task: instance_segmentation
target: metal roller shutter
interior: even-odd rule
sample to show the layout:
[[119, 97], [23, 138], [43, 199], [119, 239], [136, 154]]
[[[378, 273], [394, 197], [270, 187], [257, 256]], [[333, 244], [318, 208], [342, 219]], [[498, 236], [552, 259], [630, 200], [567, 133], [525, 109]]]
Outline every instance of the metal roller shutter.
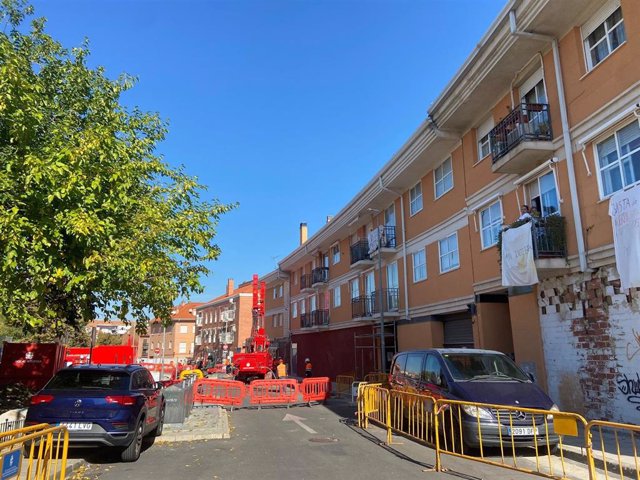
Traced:
[[458, 319], [444, 320], [444, 347], [464, 347], [473, 348], [474, 346], [473, 330], [471, 318], [464, 318], [462, 319]]

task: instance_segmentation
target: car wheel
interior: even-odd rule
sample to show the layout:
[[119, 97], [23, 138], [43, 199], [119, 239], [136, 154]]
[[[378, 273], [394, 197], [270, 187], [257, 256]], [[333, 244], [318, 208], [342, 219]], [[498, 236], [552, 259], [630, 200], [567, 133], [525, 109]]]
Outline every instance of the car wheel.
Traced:
[[165, 415], [165, 405], [163, 404], [161, 408], [161, 409], [157, 425], [152, 434], [156, 437], [158, 437], [162, 435], [163, 431]]
[[129, 445], [121, 454], [121, 458], [123, 462], [134, 462], [139, 459], [142, 447], [142, 443], [144, 427], [144, 419], [140, 419], [136, 427], [135, 435], [132, 441]]

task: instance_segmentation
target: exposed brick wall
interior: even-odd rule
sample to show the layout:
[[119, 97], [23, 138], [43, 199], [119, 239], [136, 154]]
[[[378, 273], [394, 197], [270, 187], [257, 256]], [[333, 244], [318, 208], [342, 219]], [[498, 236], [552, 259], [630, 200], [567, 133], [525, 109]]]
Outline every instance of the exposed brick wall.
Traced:
[[638, 422], [640, 418], [640, 392], [635, 392], [633, 380], [637, 377], [640, 366], [640, 353], [633, 355], [634, 349], [640, 347], [634, 336], [635, 331], [640, 332], [640, 292], [635, 288], [625, 292], [621, 291], [618, 274], [614, 267], [600, 269], [590, 274], [578, 274], [552, 278], [542, 282], [538, 293], [543, 342], [550, 394], [562, 409], [575, 411], [591, 418]]

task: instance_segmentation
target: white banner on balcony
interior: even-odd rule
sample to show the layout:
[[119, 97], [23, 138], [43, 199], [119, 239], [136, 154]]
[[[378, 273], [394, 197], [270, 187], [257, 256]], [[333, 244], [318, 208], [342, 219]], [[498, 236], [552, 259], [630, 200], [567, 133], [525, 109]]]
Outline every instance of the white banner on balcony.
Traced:
[[625, 290], [632, 287], [640, 287], [640, 188], [636, 186], [628, 190], [618, 192], [611, 197], [609, 204], [609, 214], [612, 220], [614, 239], [614, 245], [617, 268], [620, 276], [621, 288]]
[[519, 227], [508, 229], [502, 233], [502, 286], [526, 286], [533, 285], [538, 283], [537, 269], [535, 264], [532, 240], [532, 223], [529, 222]]
[[381, 225], [376, 228], [372, 229], [368, 234], [368, 242], [369, 248], [368, 253], [370, 255], [378, 250], [379, 239], [381, 238], [384, 233], [384, 227]]

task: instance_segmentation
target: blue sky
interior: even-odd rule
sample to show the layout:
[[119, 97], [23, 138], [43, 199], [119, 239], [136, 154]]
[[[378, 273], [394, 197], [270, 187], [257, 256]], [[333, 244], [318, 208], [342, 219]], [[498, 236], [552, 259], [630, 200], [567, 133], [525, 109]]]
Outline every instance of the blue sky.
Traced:
[[67, 47], [79, 46], [85, 37], [90, 40], [90, 66], [103, 65], [111, 78], [125, 72], [138, 77], [140, 82], [122, 99], [126, 104], [157, 112], [169, 122], [169, 136], [157, 149], [171, 165], [181, 165], [208, 188], [207, 195], [223, 202], [239, 202], [239, 208], [223, 216], [218, 231], [217, 240], [223, 255], [210, 265], [211, 274], [203, 280], [205, 294], [192, 296], [192, 300], [207, 300], [223, 293], [228, 277], [239, 283], [250, 279], [253, 273], [266, 274], [298, 246], [300, 221], [308, 224], [310, 236], [323, 226], [328, 215], [336, 214], [393, 155], [426, 116], [427, 107], [437, 97], [474, 48], [506, 2], [502, 0], [231, 0], [227, 1], [85, 0], [50, 0], [33, 2], [37, 15], [48, 18], [48, 32]]

